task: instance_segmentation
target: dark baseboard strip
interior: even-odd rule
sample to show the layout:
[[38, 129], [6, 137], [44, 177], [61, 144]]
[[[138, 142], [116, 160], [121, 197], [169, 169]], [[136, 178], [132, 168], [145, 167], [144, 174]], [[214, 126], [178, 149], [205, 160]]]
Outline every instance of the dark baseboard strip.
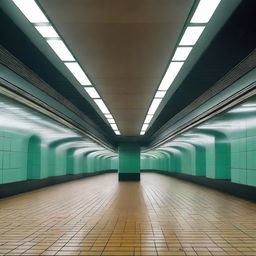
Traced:
[[140, 181], [140, 173], [119, 173], [119, 181]]
[[43, 179], [32, 180], [22, 181], [4, 184], [0, 184], [0, 198], [6, 197], [33, 190], [53, 185], [71, 181], [78, 179], [99, 175], [107, 173], [115, 173], [118, 171], [116, 170], [102, 170], [104, 171], [100, 171], [91, 173], [72, 174], [64, 175], [60, 176], [50, 177]]
[[230, 180], [214, 179], [199, 176], [195, 176], [181, 173], [170, 172], [159, 170], [141, 170], [141, 172], [152, 172], [161, 174], [191, 182], [201, 185], [230, 194], [238, 197], [254, 201], [256, 201], [256, 187], [230, 182]]

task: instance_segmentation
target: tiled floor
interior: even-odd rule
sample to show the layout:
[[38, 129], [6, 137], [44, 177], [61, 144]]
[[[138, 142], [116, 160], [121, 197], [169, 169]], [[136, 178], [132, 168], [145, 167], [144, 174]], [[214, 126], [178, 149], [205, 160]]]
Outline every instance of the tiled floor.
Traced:
[[142, 182], [126, 182], [118, 183], [116, 174], [108, 174], [58, 185], [0, 200], [0, 255], [178, 255], [256, 255], [256, 204], [251, 202], [169, 177], [150, 173], [142, 175]]

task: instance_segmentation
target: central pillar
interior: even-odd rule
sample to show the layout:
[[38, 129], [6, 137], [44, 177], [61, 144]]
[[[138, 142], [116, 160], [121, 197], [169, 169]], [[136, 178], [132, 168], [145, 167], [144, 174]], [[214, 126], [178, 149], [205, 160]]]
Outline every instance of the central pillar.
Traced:
[[140, 179], [140, 147], [137, 143], [129, 142], [120, 143], [120, 144], [118, 148], [119, 160], [119, 181], [139, 181]]

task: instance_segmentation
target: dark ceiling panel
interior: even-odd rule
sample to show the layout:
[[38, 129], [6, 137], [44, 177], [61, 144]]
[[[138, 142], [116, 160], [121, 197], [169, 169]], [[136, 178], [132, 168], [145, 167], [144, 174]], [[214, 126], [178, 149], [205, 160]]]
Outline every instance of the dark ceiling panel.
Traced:
[[148, 139], [169, 120], [173, 117], [202, 94], [210, 88], [228, 72], [254, 50], [256, 45], [256, 38], [255, 34], [256, 28], [255, 17], [256, 1], [244, 0], [239, 6], [226, 23], [214, 39], [185, 79], [170, 99], [161, 112], [158, 117], [150, 128], [147, 133]]

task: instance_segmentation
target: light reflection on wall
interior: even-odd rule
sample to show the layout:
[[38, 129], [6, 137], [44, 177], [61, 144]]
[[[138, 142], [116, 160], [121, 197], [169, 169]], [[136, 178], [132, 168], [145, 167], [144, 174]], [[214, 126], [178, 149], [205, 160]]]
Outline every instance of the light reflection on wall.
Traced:
[[[141, 166], [146, 169], [152, 166], [157, 169], [161, 170], [170, 171], [181, 172], [192, 175], [196, 175], [205, 176], [209, 178], [223, 179], [227, 179], [233, 182], [248, 185], [256, 186], [256, 163], [255, 159], [256, 153], [256, 96], [254, 96], [244, 102], [226, 111], [178, 136], [159, 147], [142, 154]], [[170, 153], [168, 158], [169, 164], [167, 169], [163, 169], [163, 159], [167, 157], [154, 154], [158, 150], [164, 150]], [[191, 155], [195, 160], [188, 162], [193, 166], [185, 165]], [[172, 162], [176, 163], [176, 169], [171, 166]], [[146, 161], [154, 162], [154, 164], [146, 164]], [[181, 164], [177, 164], [177, 161], [181, 161]], [[190, 148], [189, 144], [195, 146]], [[149, 156], [155, 156], [151, 159]], [[196, 171], [201, 168], [200, 172]], [[182, 148], [186, 148], [185, 152]], [[203, 168], [205, 169], [203, 173]]]
[[[37, 111], [4, 96], [0, 94], [0, 158], [3, 159], [3, 163], [0, 167], [0, 183], [7, 183], [30, 179], [37, 179], [60, 175], [72, 174], [76, 174], [84, 172], [92, 172], [109, 169], [111, 161], [112, 163], [111, 168], [116, 169], [118, 165], [118, 158], [112, 162], [112, 158], [117, 155], [78, 131], [70, 128]], [[77, 152], [73, 148], [81, 149], [82, 150], [101, 151], [104, 156], [109, 156], [109, 159], [105, 159], [95, 156], [95, 164], [102, 169], [95, 169], [93, 165], [90, 171], [87, 165], [79, 165], [75, 166], [75, 162], [85, 163], [87, 158], [83, 154], [76, 156]]]

